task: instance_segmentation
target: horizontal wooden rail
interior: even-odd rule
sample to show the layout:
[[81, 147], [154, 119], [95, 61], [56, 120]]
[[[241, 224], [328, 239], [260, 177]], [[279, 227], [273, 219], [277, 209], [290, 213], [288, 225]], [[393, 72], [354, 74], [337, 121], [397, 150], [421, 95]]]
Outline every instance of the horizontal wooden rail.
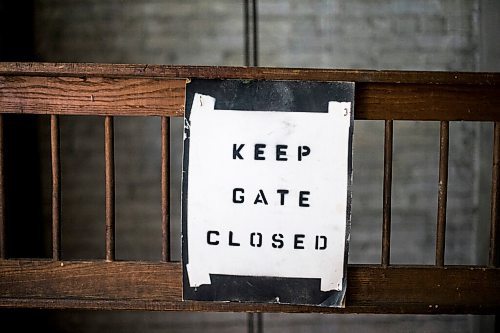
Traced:
[[166, 115], [179, 116], [183, 115], [185, 98], [185, 80], [179, 79], [145, 78], [112, 78], [98, 77], [86, 78], [64, 77], [22, 76], [0, 76], [0, 109], [2, 113], [35, 114], [82, 115], [149, 116], [161, 116]]
[[345, 309], [269, 304], [200, 302], [182, 301], [181, 265], [177, 263], [111, 262], [100, 261], [90, 262], [76, 262], [16, 260], [0, 260], [0, 307], [74, 308], [89, 309], [122, 309], [176, 311], [237, 311], [282, 312], [373, 313], [495, 313], [500, 311], [500, 269], [493, 268], [450, 266], [440, 268], [429, 266], [390, 266], [386, 268], [379, 266], [352, 265], [348, 267], [348, 284]]
[[0, 109], [2, 113], [20, 113], [82, 115], [183, 116], [185, 100], [185, 83], [191, 78], [250, 79], [331, 80], [352, 81], [356, 83], [355, 100], [355, 120], [368, 120], [500, 121], [500, 74], [484, 73], [392, 72], [323, 70], [223, 67], [202, 67], [78, 64], [50, 64], [0, 63]]
[[443, 121], [498, 121], [500, 117], [500, 86], [489, 86], [479, 85], [475, 86], [455, 85], [438, 85], [383, 83], [361, 83], [356, 85], [355, 94], [355, 119], [362, 120], [420, 120]]
[[200, 66], [181, 66], [134, 64], [107, 64], [85, 63], [32, 63], [0, 62], [0, 75], [70, 76], [83, 77], [143, 76], [148, 77], [227, 79], [287, 80], [351, 81], [361, 83], [397, 83], [420, 84], [438, 84], [491, 85], [500, 85], [500, 73], [490, 73], [419, 71], [386, 71], [364, 70], [315, 69], [307, 68], [284, 68], [250, 67]]

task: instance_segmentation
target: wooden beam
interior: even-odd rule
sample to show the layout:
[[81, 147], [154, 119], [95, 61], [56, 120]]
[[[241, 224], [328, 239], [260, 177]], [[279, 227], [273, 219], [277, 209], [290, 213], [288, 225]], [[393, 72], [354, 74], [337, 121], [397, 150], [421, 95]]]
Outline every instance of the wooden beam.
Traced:
[[470, 85], [472, 86], [457, 85], [391, 84], [387, 83], [356, 83], [354, 114], [356, 120], [419, 120], [442, 121], [500, 121], [500, 86]]
[[33, 114], [85, 115], [134, 116], [179, 116], [183, 115], [185, 99], [185, 80], [179, 79], [145, 78], [64, 77], [24, 76], [0, 76], [0, 109], [2, 113]]
[[59, 262], [40, 260], [0, 260], [0, 307], [42, 308], [109, 309], [180, 311], [237, 311], [355, 313], [473, 313], [490, 314], [500, 311], [500, 268], [487, 268], [451, 266], [440, 268], [429, 266], [390, 266], [386, 269], [379, 266], [348, 266], [348, 285], [345, 309], [269, 304], [200, 302], [182, 301], [182, 276], [180, 263], [110, 262], [101, 261], [87, 262]]
[[399, 83], [422, 84], [441, 84], [490, 85], [500, 85], [500, 73], [451, 72], [426, 71], [392, 71], [358, 70], [321, 69], [303, 68], [238, 67], [212, 66], [180, 66], [136, 64], [107, 64], [85, 63], [44, 63], [22, 62], [0, 62], [0, 75], [22, 75], [94, 77], [133, 76], [183, 78], [236, 79], [280, 80], [350, 81], [360, 83], [364, 82], [371, 83]]
[[[137, 78], [93, 78], [22, 76], [0, 76], [0, 110], [5, 113], [83, 115], [148, 116], [183, 116], [185, 99], [185, 79]], [[380, 83], [357, 83], [355, 95], [355, 120], [427, 120], [500, 121], [500, 85], [439, 85]]]

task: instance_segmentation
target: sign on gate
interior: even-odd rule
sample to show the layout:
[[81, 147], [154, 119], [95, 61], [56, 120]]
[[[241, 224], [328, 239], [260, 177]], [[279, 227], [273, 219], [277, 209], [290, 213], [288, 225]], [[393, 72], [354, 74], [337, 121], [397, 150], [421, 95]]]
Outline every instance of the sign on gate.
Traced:
[[186, 105], [183, 176], [183, 234], [184, 299], [196, 300], [266, 302], [331, 306], [343, 306], [346, 286], [346, 264], [350, 221], [351, 151], [353, 123], [354, 83], [336, 82], [205, 80], [195, 80], [188, 85]]

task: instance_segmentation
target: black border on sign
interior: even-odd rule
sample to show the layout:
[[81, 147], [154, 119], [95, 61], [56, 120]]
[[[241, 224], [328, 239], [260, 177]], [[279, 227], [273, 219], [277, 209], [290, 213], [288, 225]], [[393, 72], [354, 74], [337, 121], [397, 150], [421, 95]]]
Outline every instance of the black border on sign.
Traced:
[[[193, 79], [186, 87], [186, 102], [184, 122], [184, 143], [182, 189], [182, 255], [183, 277], [183, 300], [210, 301], [224, 301], [311, 305], [330, 307], [344, 307], [345, 303], [347, 267], [351, 224], [352, 170], [352, 144], [354, 121], [354, 82], [284, 81], [234, 80], [206, 79]], [[320, 278], [288, 278], [241, 276], [210, 274], [212, 283], [194, 288], [189, 286], [186, 266], [189, 261], [187, 231], [188, 183], [189, 169], [190, 115], [195, 92], [211, 96], [216, 99], [215, 109], [248, 111], [309, 112], [328, 112], [328, 101], [351, 102], [351, 113], [348, 146], [347, 204], [343, 286], [341, 291], [320, 291]]]

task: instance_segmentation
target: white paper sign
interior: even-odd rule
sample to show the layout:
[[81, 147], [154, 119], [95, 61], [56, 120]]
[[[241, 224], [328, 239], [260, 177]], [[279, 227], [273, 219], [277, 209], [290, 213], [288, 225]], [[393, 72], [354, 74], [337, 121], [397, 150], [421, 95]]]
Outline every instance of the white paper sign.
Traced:
[[188, 181], [187, 220], [188, 254], [187, 275], [191, 288], [211, 283], [210, 274], [245, 276], [297, 278], [321, 278], [320, 291], [341, 290], [345, 255], [349, 144], [349, 133], [352, 111], [350, 102], [328, 102], [328, 113], [214, 110], [215, 98], [195, 93], [189, 121], [185, 124], [190, 130]]

